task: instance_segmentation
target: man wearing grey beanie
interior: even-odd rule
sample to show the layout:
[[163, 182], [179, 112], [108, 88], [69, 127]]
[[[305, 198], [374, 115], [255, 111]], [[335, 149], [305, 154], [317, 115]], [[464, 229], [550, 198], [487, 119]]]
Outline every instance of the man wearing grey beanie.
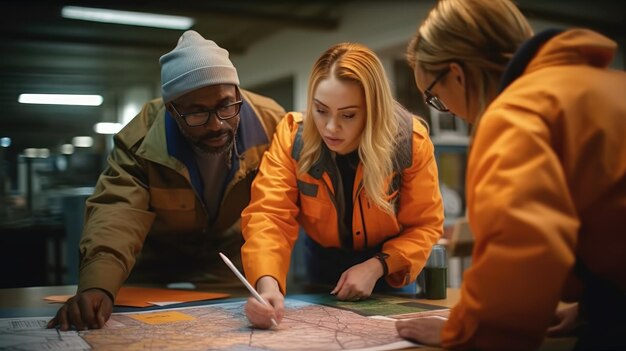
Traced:
[[162, 284], [175, 282], [240, 284], [219, 258], [218, 252], [225, 252], [240, 268], [240, 249], [243, 242], [240, 225], [240, 213], [249, 202], [251, 185], [263, 154], [269, 145], [276, 126], [285, 113], [284, 109], [273, 100], [239, 88], [239, 78], [226, 50], [194, 31], [186, 31], [180, 38], [175, 48], [160, 58], [162, 98], [147, 102], [138, 115], [115, 136], [107, 167], [100, 176], [93, 195], [87, 200], [84, 230], [79, 246], [81, 258], [77, 294], [65, 303], [49, 323], [48, 327], [60, 326], [65, 331], [73, 324], [79, 330], [101, 328], [110, 316], [116, 295], [124, 282]]

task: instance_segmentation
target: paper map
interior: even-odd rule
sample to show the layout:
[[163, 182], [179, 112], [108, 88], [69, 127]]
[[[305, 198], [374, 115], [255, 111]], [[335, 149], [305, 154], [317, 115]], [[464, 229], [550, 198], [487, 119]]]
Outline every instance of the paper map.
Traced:
[[10, 318], [0, 319], [0, 350], [90, 350], [89, 345], [79, 336], [78, 332], [74, 331], [60, 332], [61, 336], [57, 333], [56, 329], [46, 329], [46, 325], [49, 318]]
[[[398, 337], [394, 321], [390, 319], [365, 317], [351, 311], [287, 298], [285, 316], [277, 330], [262, 330], [251, 328], [243, 309], [244, 301], [216, 304], [198, 307], [191, 307], [143, 312], [114, 313], [104, 329], [75, 332], [61, 332], [60, 338], [55, 329], [43, 329], [48, 318], [0, 319], [0, 350], [7, 350], [224, 350], [377, 350], [398, 349], [416, 345]], [[15, 328], [20, 325], [27, 328]]]

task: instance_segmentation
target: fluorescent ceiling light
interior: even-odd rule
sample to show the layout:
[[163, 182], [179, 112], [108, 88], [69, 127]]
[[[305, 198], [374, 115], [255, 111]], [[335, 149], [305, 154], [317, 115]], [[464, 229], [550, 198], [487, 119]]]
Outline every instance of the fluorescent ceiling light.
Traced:
[[66, 18], [90, 21], [119, 24], [152, 27], [183, 30], [189, 29], [194, 23], [193, 19], [188, 17], [135, 12], [83, 7], [73, 6], [64, 6], [62, 9], [62, 16]]
[[47, 158], [51, 155], [49, 149], [45, 148], [28, 148], [23, 150], [23, 156], [27, 158]]
[[64, 144], [60, 146], [59, 150], [62, 154], [69, 155], [73, 154], [74, 152], [74, 146], [71, 144]]
[[122, 127], [122, 124], [120, 123], [100, 122], [101, 123], [96, 123], [94, 126], [94, 131], [99, 134], [117, 134]]
[[86, 147], [84, 148], [91, 147], [93, 144], [93, 138], [88, 136], [77, 136], [72, 139], [72, 143], [74, 147]]
[[0, 147], [2, 147], [6, 148], [10, 146], [12, 141], [10, 137], [4, 137], [0, 138]]
[[102, 95], [84, 95], [62, 94], [20, 94], [18, 98], [18, 102], [28, 104], [43, 104], [66, 105], [98, 106], [102, 104], [103, 100]]

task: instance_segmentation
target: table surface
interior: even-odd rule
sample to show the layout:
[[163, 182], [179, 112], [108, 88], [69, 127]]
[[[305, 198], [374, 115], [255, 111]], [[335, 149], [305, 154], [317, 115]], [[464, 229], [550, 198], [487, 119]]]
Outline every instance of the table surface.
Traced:
[[[68, 285], [64, 286], [52, 286], [0, 289], [0, 318], [54, 316], [61, 304], [56, 303], [51, 303], [43, 300], [44, 297], [52, 295], [73, 295], [76, 290], [76, 285]], [[575, 342], [575, 338], [547, 338], [544, 342], [539, 350], [571, 350]], [[250, 294], [245, 288], [241, 287], [211, 285], [210, 287], [197, 286], [198, 291], [222, 292], [231, 294], [232, 298], [242, 297], [246, 297]], [[415, 302], [446, 307], [451, 307], [458, 301], [460, 290], [455, 288], [449, 288], [447, 291], [447, 298], [440, 300], [415, 299]], [[404, 350], [441, 350], [440, 348], [426, 347], [424, 348], [413, 348]]]

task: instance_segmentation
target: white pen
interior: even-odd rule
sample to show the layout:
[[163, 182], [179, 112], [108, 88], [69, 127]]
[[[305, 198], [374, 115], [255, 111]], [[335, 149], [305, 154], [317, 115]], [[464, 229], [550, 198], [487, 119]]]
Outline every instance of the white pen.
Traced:
[[[255, 298], [261, 303], [265, 305], [270, 306], [268, 302], [264, 299], [262, 297], [247, 280], [239, 271], [231, 261], [225, 255], [220, 252], [219, 254], [224, 262], [246, 287]], [[277, 323], [274, 318], [271, 318], [272, 325], [277, 328]]]

